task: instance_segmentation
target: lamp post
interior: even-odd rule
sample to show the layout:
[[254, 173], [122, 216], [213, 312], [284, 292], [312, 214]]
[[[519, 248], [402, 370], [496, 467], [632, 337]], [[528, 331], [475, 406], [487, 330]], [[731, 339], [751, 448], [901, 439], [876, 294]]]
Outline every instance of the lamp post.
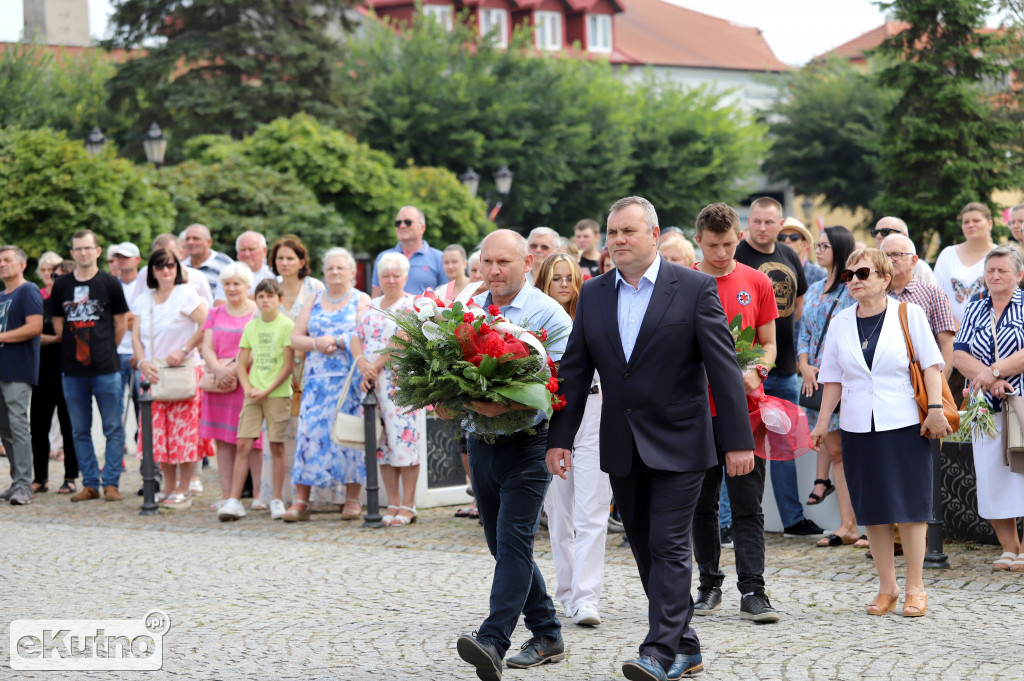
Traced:
[[85, 150], [92, 156], [96, 156], [101, 153], [107, 140], [99, 128], [94, 126], [89, 134], [85, 139], [84, 144]]
[[143, 145], [147, 160], [159, 169], [163, 164], [166, 150], [167, 141], [166, 136], [154, 121], [143, 136]]
[[473, 197], [476, 197], [478, 190], [480, 177], [471, 166], [464, 173], [459, 176], [459, 179]]
[[[495, 190], [499, 196], [499, 200], [492, 204], [492, 198], [489, 189], [485, 194], [485, 201], [488, 207], [488, 215], [491, 220], [495, 221], [504, 201], [510, 193], [514, 174], [505, 164], [492, 174]], [[459, 175], [459, 179], [473, 197], [477, 196], [481, 176], [470, 166], [465, 172]]]
[[805, 196], [805, 198], [802, 203], [802, 206], [804, 218], [804, 223], [809, 226], [811, 223], [811, 211], [813, 208], [813, 202], [809, 196]]

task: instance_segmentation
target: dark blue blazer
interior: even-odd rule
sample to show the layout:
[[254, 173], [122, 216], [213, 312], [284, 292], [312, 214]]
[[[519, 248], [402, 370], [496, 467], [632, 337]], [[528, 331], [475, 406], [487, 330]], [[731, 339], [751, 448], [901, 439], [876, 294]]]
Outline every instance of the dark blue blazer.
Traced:
[[652, 469], [676, 472], [702, 471], [718, 464], [708, 396], [709, 381], [716, 400], [721, 451], [753, 449], [753, 444], [742, 375], [735, 359], [734, 344], [713, 277], [673, 264], [663, 258], [652, 295], [629, 362], [625, 360], [617, 322], [617, 293], [614, 270], [583, 283], [572, 331], [558, 371], [568, 405], [551, 418], [547, 447], [571, 449], [583, 414], [594, 371], [599, 371], [603, 395], [600, 441], [601, 469], [614, 476], [630, 474], [634, 441], [644, 463]]

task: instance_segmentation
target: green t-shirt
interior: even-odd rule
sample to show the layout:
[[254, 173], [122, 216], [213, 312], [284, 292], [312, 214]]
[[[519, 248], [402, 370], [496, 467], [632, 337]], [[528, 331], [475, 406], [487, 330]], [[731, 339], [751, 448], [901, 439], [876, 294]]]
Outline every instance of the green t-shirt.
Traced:
[[[291, 346], [291, 334], [295, 324], [287, 316], [280, 314], [271, 322], [265, 322], [258, 314], [245, 325], [239, 345], [240, 348], [250, 348], [252, 363], [249, 369], [249, 382], [253, 388], [264, 390], [269, 387], [284, 366], [283, 348]], [[270, 397], [290, 397], [292, 393], [291, 380], [286, 380], [268, 396]]]

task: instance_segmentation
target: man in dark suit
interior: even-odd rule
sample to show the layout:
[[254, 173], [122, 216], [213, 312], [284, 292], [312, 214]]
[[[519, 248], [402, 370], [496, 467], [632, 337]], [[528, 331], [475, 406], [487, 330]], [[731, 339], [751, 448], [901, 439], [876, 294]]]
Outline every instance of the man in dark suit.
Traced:
[[600, 447], [601, 469], [609, 473], [615, 497], [649, 602], [649, 633], [639, 648], [639, 657], [623, 663], [623, 675], [633, 681], [667, 681], [702, 671], [699, 639], [690, 624], [694, 610], [691, 595], [691, 523], [705, 470], [717, 463], [708, 396], [708, 384], [715, 395], [722, 444], [728, 475], [744, 475], [754, 468], [752, 441], [742, 375], [735, 359], [734, 345], [713, 277], [662, 260], [656, 251], [660, 231], [654, 205], [640, 197], [626, 197], [611, 206], [607, 223], [607, 246], [617, 268], [583, 284], [573, 328], [559, 371], [568, 405], [550, 421], [547, 460], [549, 471], [562, 477], [572, 464], [571, 446], [581, 420], [594, 370], [600, 373], [604, 396]]

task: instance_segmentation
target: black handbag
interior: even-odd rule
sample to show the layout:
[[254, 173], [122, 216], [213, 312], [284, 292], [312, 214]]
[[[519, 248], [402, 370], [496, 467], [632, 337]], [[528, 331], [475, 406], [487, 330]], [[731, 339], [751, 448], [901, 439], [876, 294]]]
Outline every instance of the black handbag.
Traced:
[[[806, 396], [801, 392], [798, 403], [802, 407], [820, 412], [823, 390], [824, 386], [819, 381], [817, 389], [810, 396]], [[836, 307], [841, 293], [841, 286], [839, 293], [836, 297], [828, 313], [825, 325], [817, 342], [814, 357], [814, 362], [818, 361], [823, 342], [832, 318], [832, 314]], [[840, 411], [840, 406], [838, 403], [833, 413], [837, 415]]]

